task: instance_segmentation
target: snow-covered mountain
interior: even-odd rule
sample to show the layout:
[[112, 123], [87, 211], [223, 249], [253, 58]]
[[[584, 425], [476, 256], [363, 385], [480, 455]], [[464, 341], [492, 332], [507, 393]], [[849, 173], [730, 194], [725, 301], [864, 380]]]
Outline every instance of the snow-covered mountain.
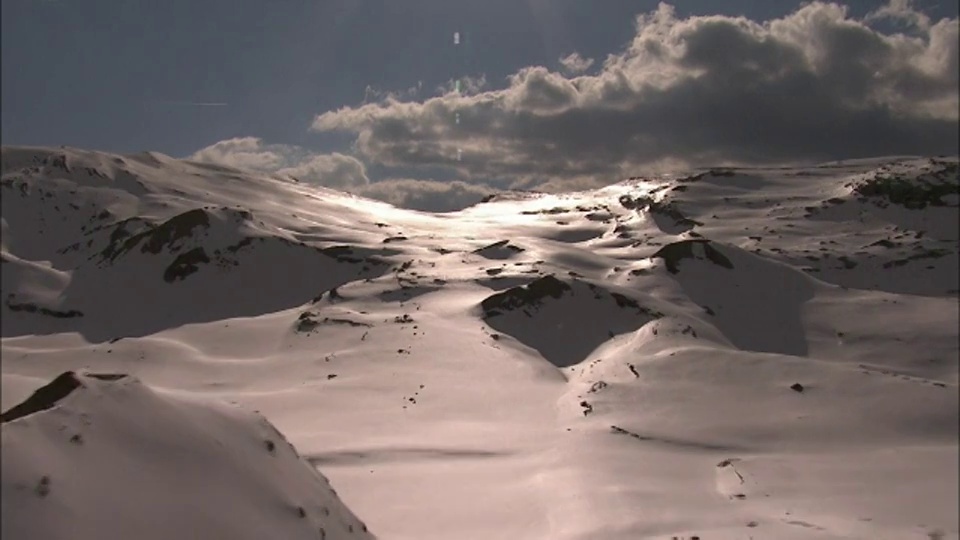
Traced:
[[159, 394], [129, 375], [66, 372], [3, 416], [3, 512], [2, 533], [5, 538], [135, 538], [142, 539], [205, 538], [259, 539], [373, 538], [362, 523], [340, 501], [327, 479], [296, 454], [292, 446], [264, 418], [221, 405], [199, 402], [194, 397]]
[[[565, 194], [503, 193], [462, 211], [438, 215], [414, 212], [282, 178], [178, 160], [154, 153], [123, 156], [72, 149], [2, 148], [2, 352], [3, 508], [19, 515], [3, 532], [27, 539], [75, 529], [93, 539], [158, 523], [197, 537], [242, 537], [283, 537], [366, 534], [349, 506], [378, 537], [406, 539], [867, 538], [958, 538], [958, 158], [899, 157], [838, 162], [800, 168], [717, 169], [631, 179], [597, 190]], [[27, 415], [11, 409], [40, 387], [64, 384], [74, 388]], [[274, 457], [263, 449], [266, 424], [241, 410], [258, 411], [295, 446]], [[303, 463], [297, 454], [332, 480], [343, 503]], [[164, 519], [186, 503], [199, 508], [191, 519]], [[84, 370], [131, 375], [106, 381]], [[83, 431], [89, 445], [70, 444]], [[34, 488], [49, 478], [44, 497]]]

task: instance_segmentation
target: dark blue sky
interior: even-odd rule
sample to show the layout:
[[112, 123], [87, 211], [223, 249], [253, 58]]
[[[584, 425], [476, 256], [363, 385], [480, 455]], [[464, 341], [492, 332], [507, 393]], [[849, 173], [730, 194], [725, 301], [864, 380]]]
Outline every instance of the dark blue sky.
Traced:
[[[246, 136], [323, 151], [349, 147], [350, 135], [310, 132], [309, 127], [316, 114], [362, 103], [367, 85], [382, 90], [401, 90], [421, 83], [429, 90], [463, 73], [485, 74], [492, 88], [505, 86], [505, 77], [525, 66], [543, 65], [556, 70], [558, 57], [574, 52], [602, 61], [608, 54], [620, 52], [634, 34], [634, 15], [657, 8], [655, 1], [585, 0], [158, 0], [2, 0], [2, 143], [21, 145], [66, 145], [117, 152], [154, 150], [181, 157], [220, 140]], [[677, 14], [744, 14], [757, 21], [782, 16], [797, 8], [798, 2], [742, 0], [676, 1]], [[930, 1], [914, 3], [935, 18], [956, 16], [956, 4]], [[880, 6], [880, 2], [851, 1], [851, 15], [861, 15]], [[452, 46], [452, 32], [459, 30], [470, 40], [460, 49]], [[226, 106], [194, 105], [189, 103], [222, 103]]]

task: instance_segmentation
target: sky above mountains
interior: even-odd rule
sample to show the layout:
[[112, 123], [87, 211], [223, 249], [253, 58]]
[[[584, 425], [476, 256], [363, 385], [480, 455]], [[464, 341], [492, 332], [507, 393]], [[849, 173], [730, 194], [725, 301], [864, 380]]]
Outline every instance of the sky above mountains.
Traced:
[[65, 145], [116, 152], [152, 151], [282, 174], [416, 208], [444, 210], [465, 206], [495, 189], [565, 189], [594, 186], [645, 172], [709, 165], [805, 162], [893, 154], [956, 154], [958, 142], [958, 6], [943, 1], [821, 3], [676, 1], [672, 5], [650, 1], [490, 0], [471, 2], [341, 0], [264, 2], [249, 0], [70, 2], [62, 0], [5, 0], [2, 5], [2, 141], [13, 145]]

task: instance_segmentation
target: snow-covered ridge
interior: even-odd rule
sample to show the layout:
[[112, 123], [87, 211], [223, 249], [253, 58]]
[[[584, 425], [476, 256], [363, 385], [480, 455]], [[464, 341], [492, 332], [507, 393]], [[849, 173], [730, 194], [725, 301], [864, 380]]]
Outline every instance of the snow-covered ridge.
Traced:
[[[72, 149], [2, 148], [2, 264], [3, 410], [8, 410], [66, 370], [129, 374], [113, 381], [71, 374], [84, 384], [55, 407], [3, 423], [4, 445], [16, 426], [54, 422], [81, 396], [130, 390], [130, 408], [165, 408], [188, 398], [202, 410], [222, 410], [211, 402], [226, 400], [262, 414], [286, 435], [307, 462], [331, 477], [347, 504], [384, 538], [786, 538], [956, 538], [958, 403], [958, 158], [895, 157], [788, 168], [714, 169], [631, 179], [601, 189], [564, 194], [506, 193], [459, 212], [436, 215], [405, 210], [281, 178], [183, 161], [152, 153], [124, 156]], [[54, 500], [57, 478], [28, 464], [68, 466], [78, 458], [68, 437], [61, 453], [31, 455], [41, 443], [30, 434], [16, 458], [4, 451], [4, 494], [8, 467], [26, 470], [16, 481], [31, 486], [50, 475], [50, 498], [22, 495], [23, 516], [52, 511], [53, 503], [98, 506], [69, 490]], [[284, 499], [261, 517], [285, 538], [322, 523], [281, 484], [270, 484]], [[147, 459], [139, 430], [103, 440], [123, 459]], [[254, 444], [236, 442], [239, 453], [258, 459]], [[65, 513], [48, 526], [69, 528], [73, 514]], [[289, 505], [303, 507], [306, 516], [287, 521]], [[300, 493], [322, 498], [323, 488], [304, 484]], [[164, 487], [149, 496], [171, 505]], [[303, 465], [291, 448], [290, 470]]]
[[152, 390], [133, 377], [121, 375], [65, 372], [3, 416], [3, 537], [8, 538], [284, 538], [325, 539], [373, 538], [366, 526], [344, 506], [325, 477], [310, 466], [265, 418], [230, 407]]

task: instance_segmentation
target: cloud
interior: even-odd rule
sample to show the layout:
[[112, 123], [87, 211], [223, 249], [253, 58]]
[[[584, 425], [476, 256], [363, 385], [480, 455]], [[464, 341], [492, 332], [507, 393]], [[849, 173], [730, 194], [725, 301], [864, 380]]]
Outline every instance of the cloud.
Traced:
[[917, 10], [912, 7], [912, 0], [890, 0], [887, 4], [867, 15], [864, 20], [869, 23], [880, 20], [887, 19], [903, 22], [918, 29], [925, 30], [929, 29], [931, 22], [928, 16]]
[[365, 186], [369, 183], [364, 164], [353, 157], [338, 153], [309, 156], [295, 165], [277, 170], [277, 174], [293, 176], [298, 179], [336, 189], [347, 189]]
[[261, 139], [253, 137], [243, 137], [220, 141], [196, 152], [187, 158], [194, 161], [226, 165], [238, 168], [262, 171], [277, 168], [283, 159], [280, 153], [266, 149], [263, 144]]
[[389, 203], [399, 207], [436, 212], [447, 212], [462, 209], [480, 202], [484, 197], [498, 191], [490, 186], [454, 181], [419, 180], [402, 178], [393, 178], [371, 183], [365, 165], [354, 157], [338, 153], [318, 154], [294, 145], [266, 144], [262, 139], [254, 137], [242, 137], [220, 141], [196, 152], [185, 159], [195, 161], [225, 165], [239, 169], [291, 177], [301, 181], [347, 192]]
[[434, 212], [446, 212], [458, 210], [477, 204], [486, 196], [498, 191], [488, 186], [473, 184], [460, 181], [447, 182], [410, 179], [388, 179], [368, 185], [356, 191], [357, 194], [386, 202], [398, 207]]
[[423, 82], [419, 80], [417, 85], [400, 91], [389, 91], [379, 90], [370, 85], [367, 85], [364, 92], [364, 103], [382, 100], [387, 98], [398, 99], [413, 98], [418, 97], [423, 88]]
[[186, 159], [195, 161], [212, 163], [261, 172], [291, 176], [299, 180], [336, 189], [347, 190], [367, 185], [369, 181], [364, 164], [356, 158], [339, 153], [323, 154], [316, 154], [298, 146], [277, 144], [265, 144], [262, 139], [254, 137], [242, 137], [220, 141], [196, 152]]
[[457, 84], [459, 81], [459, 95], [474, 95], [479, 93], [487, 86], [488, 82], [485, 75], [475, 76], [464, 75], [456, 79], [452, 79], [441, 85], [436, 88], [437, 93], [442, 94], [457, 93]]
[[[492, 185], [521, 185], [611, 182], [658, 164], [691, 165], [815, 161], [889, 154], [955, 154], [958, 143], [958, 19], [929, 22], [904, 2], [895, 1], [864, 19], [852, 18], [844, 6], [814, 1], [779, 19], [759, 23], [743, 17], [713, 16], [678, 17], [671, 6], [661, 3], [656, 10], [636, 16], [636, 35], [623, 51], [608, 56], [594, 75], [565, 75], [541, 66], [525, 66], [507, 79], [505, 86], [468, 95], [448, 93], [420, 101], [394, 99], [326, 112], [314, 117], [313, 130], [355, 133], [355, 155], [366, 163], [392, 167], [445, 167], [467, 182], [485, 182]], [[885, 33], [870, 26], [874, 19], [893, 16], [915, 20], [912, 34]]]
[[585, 59], [575, 52], [567, 56], [559, 59], [559, 61], [566, 72], [570, 74], [579, 74], [584, 72], [592, 66], [594, 62], [592, 58]]

